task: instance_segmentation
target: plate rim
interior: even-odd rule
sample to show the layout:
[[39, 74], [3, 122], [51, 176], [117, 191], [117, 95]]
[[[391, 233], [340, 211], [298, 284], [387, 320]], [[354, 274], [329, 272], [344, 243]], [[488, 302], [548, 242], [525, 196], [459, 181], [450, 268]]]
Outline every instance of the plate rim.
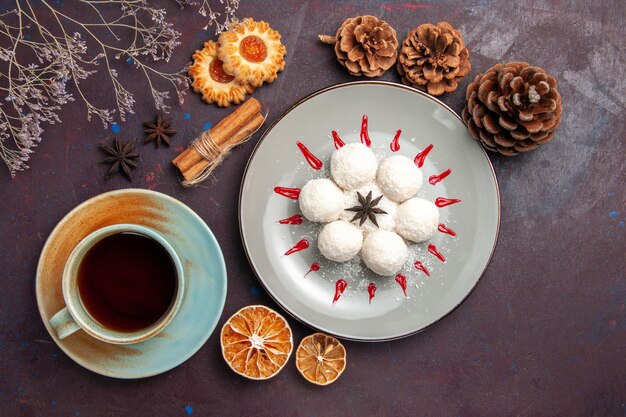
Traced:
[[278, 306], [299, 322], [315, 330], [324, 332], [344, 340], [360, 342], [384, 342], [406, 338], [426, 330], [438, 323], [453, 312], [465, 301], [478, 285], [491, 261], [495, 252], [499, 236], [501, 221], [501, 196], [498, 182], [493, 165], [483, 146], [479, 146], [485, 158], [494, 181], [497, 200], [497, 221], [494, 239], [489, 256], [486, 263], [473, 286], [462, 299], [447, 312], [436, 320], [421, 329], [389, 337], [376, 337], [370, 338], [354, 337], [334, 332], [300, 317], [286, 307], [271, 290], [262, 278], [251, 258], [246, 241], [244, 237], [242, 221], [242, 199], [244, 186], [251, 163], [263, 142], [275, 126], [295, 108], [321, 94], [337, 89], [361, 85], [378, 85], [405, 90], [419, 95], [431, 101], [449, 112], [466, 126], [461, 117], [450, 107], [438, 99], [416, 88], [390, 81], [376, 80], [361, 80], [340, 83], [321, 88], [305, 96], [282, 112], [265, 130], [256, 143], [247, 161], [241, 181], [238, 201], [239, 205], [238, 215], [240, 236], [246, 257], [254, 274], [266, 291]]
[[[219, 324], [225, 305], [228, 287], [228, 275], [224, 256], [219, 242], [210, 228], [202, 218], [192, 209], [181, 201], [164, 193], [152, 190], [137, 188], [126, 188], [113, 190], [98, 194], [87, 199], [75, 206], [60, 219], [49, 234], [38, 258], [35, 280], [35, 296], [39, 315], [48, 333], [57, 347], [63, 351], [70, 359], [87, 370], [103, 376], [119, 379], [130, 380], [147, 378], [165, 373], [179, 366], [193, 356], [204, 346]], [[220, 255], [219, 260], [220, 271], [224, 278], [223, 283], [224, 296], [220, 301], [219, 316], [205, 338], [189, 350], [189, 355], [181, 360], [177, 360], [173, 366], [163, 370], [147, 372], [144, 374], [132, 376], [116, 374], [105, 369], [92, 366], [90, 362], [86, 362], [77, 358], [61, 344], [59, 344], [53, 334], [49, 323], [46, 319], [40, 299], [40, 280], [43, 256], [48, 251], [52, 236], [56, 234], [60, 228], [64, 227], [71, 215], [81, 210], [87, 205], [96, 201], [116, 194], [139, 193], [166, 199], [179, 206], [201, 222], [205, 227], [216, 246]]]

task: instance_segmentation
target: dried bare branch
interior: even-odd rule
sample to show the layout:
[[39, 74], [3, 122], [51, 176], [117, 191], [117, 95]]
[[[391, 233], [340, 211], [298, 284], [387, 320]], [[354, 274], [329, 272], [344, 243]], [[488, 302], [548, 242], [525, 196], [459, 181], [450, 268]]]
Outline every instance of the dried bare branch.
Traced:
[[239, 7], [240, 0], [220, 0], [220, 3], [223, 7], [223, 13], [216, 12], [211, 8], [209, 0], [174, 0], [182, 7], [187, 6], [199, 6], [198, 11], [203, 17], [209, 17], [207, 24], [202, 28], [207, 31], [209, 27], [214, 27], [216, 35], [224, 31], [228, 30], [233, 23], [238, 21], [235, 14]]
[[[120, 80], [115, 65], [120, 62], [130, 63], [146, 79], [157, 109], [168, 111], [169, 91], [157, 89], [157, 83], [171, 84], [181, 102], [188, 83], [185, 69], [172, 73], [160, 71], [153, 64], [158, 61], [169, 61], [173, 51], [179, 44], [179, 34], [166, 19], [166, 11], [148, 5], [147, 0], [79, 0], [76, 6], [64, 9], [50, 0], [15, 0], [15, 9], [0, 15], [0, 156], [6, 164], [12, 176], [27, 167], [26, 163], [41, 138], [44, 124], [60, 122], [58, 115], [62, 105], [77, 99], [85, 104], [88, 120], [93, 114], [101, 120], [105, 128], [116, 119], [124, 121], [127, 115], [133, 113], [134, 96]], [[115, 101], [115, 108], [106, 108], [94, 102], [93, 95], [83, 87], [83, 81], [93, 75], [107, 73], [102, 82], [102, 91], [112, 90]], [[97, 71], [104, 66], [107, 71]]]

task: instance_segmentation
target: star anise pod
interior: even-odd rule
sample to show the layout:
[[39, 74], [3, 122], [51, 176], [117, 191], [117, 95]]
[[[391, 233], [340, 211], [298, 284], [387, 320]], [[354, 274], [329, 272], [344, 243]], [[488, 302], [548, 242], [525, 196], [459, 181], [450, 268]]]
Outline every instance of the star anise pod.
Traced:
[[174, 135], [177, 131], [171, 127], [171, 119], [167, 120], [163, 118], [161, 112], [159, 112], [155, 123], [149, 122], [144, 122], [146, 136], [144, 142], [145, 143], [154, 140], [158, 148], [162, 140], [168, 147], [171, 143], [170, 140], [170, 136]]
[[345, 210], [356, 212], [355, 216], [352, 218], [351, 222], [355, 221], [360, 219], [360, 226], [364, 224], [368, 217], [376, 227], [379, 227], [378, 222], [377, 224], [376, 214], [388, 214], [387, 212], [379, 208], [375, 207], [381, 200], [383, 196], [382, 195], [373, 200], [372, 199], [372, 192], [370, 191], [365, 199], [358, 191], [357, 195], [360, 205], [349, 208]]
[[106, 181], [114, 174], [121, 170], [131, 182], [132, 180], [132, 172], [138, 165], [133, 161], [140, 156], [135, 151], [136, 138], [124, 144], [123, 145], [117, 137], [111, 145], [101, 144], [101, 148], [108, 156], [103, 159], [102, 163], [112, 164], [105, 178]]

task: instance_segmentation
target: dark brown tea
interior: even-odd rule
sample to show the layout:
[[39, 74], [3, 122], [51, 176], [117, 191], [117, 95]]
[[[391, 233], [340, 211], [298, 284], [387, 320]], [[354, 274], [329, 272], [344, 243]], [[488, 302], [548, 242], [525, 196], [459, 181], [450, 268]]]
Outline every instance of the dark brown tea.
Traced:
[[177, 291], [177, 274], [175, 266], [169, 254], [163, 246], [152, 238], [137, 233], [118, 233], [106, 237], [94, 244], [83, 257], [78, 270], [78, 288], [83, 305], [92, 317], [103, 326], [114, 331], [131, 332], [147, 328], [161, 319], [171, 306]]

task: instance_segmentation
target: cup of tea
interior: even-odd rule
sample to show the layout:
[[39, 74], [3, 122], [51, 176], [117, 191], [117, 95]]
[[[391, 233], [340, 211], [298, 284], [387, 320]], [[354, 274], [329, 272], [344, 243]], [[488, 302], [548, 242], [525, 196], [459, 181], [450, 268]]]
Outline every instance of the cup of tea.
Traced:
[[49, 320], [59, 338], [64, 339], [80, 329], [95, 338], [112, 344], [128, 344], [141, 342], [158, 334], [170, 323], [180, 308], [184, 296], [185, 280], [182, 264], [176, 252], [167, 240], [151, 228], [132, 224], [118, 224], [99, 229], [84, 238], [71, 253], [65, 265], [62, 280], [62, 291], [66, 306]]

